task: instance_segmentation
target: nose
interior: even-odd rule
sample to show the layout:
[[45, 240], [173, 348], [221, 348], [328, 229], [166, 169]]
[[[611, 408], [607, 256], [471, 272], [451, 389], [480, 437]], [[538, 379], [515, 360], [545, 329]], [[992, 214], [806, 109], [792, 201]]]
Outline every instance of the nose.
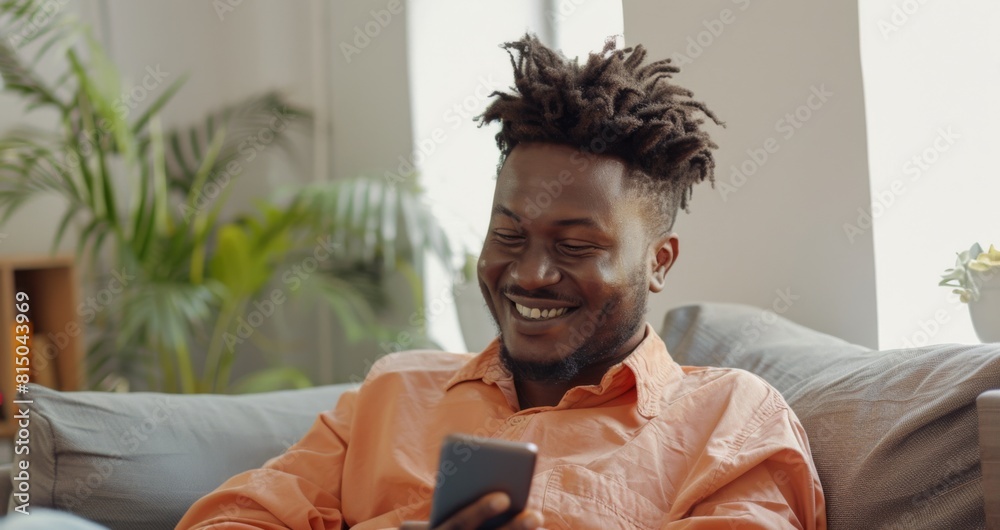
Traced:
[[511, 266], [510, 273], [515, 283], [525, 290], [530, 291], [550, 286], [559, 282], [561, 278], [558, 268], [554, 265], [550, 256], [543, 249], [535, 248], [523, 253]]

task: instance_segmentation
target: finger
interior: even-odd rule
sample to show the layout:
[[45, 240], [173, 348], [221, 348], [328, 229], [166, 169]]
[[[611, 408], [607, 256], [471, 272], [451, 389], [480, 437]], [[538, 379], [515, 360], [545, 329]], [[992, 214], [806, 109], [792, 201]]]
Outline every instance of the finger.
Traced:
[[409, 521], [404, 521], [399, 528], [399, 530], [429, 530], [429, 522]]
[[507, 510], [510, 505], [510, 498], [504, 493], [499, 492], [483, 496], [479, 500], [463, 509], [443, 523], [437, 530], [475, 530], [486, 520]]
[[544, 523], [544, 519], [541, 513], [535, 510], [525, 510], [500, 529], [503, 530], [539, 530]]

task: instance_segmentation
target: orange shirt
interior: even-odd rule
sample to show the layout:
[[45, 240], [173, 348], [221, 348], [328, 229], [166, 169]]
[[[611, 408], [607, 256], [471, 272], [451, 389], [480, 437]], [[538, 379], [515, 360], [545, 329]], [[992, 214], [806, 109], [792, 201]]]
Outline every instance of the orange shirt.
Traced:
[[342, 524], [357, 530], [396, 528], [404, 520], [428, 520], [441, 442], [446, 433], [458, 432], [537, 444], [539, 453], [528, 506], [543, 512], [546, 529], [826, 528], [824, 499], [804, 430], [779, 393], [755, 375], [735, 369], [683, 367], [674, 362], [652, 327], [647, 324], [646, 336], [630, 357], [609, 369], [599, 385], [574, 387], [556, 405], [519, 410], [513, 380], [499, 362], [497, 340], [478, 355], [434, 352], [403, 352], [380, 358], [358, 390], [344, 394], [332, 411], [322, 413], [304, 438], [262, 468], [237, 475], [192, 506], [177, 528], [247, 529], [251, 528], [340, 529]]

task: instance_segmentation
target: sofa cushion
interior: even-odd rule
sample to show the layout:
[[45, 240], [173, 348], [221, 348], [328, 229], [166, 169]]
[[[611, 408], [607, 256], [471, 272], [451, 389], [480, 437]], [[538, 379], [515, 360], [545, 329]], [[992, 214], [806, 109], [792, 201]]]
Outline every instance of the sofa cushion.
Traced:
[[979, 458], [976, 397], [984, 391], [1000, 387], [1000, 345], [938, 345], [891, 351], [872, 351], [796, 324], [766, 310], [733, 304], [699, 304], [674, 309], [666, 315], [663, 336], [671, 355], [681, 364], [743, 368], [762, 377], [781, 392], [806, 429], [826, 497], [829, 529], [861, 528], [980, 528], [984, 526], [984, 504]]
[[[28, 394], [31, 398], [29, 454], [15, 455], [15, 471], [21, 459], [29, 462], [31, 507], [49, 507], [69, 511], [114, 529], [172, 529], [193, 502], [235, 474], [260, 466], [268, 459], [278, 455], [305, 433], [321, 411], [332, 408], [348, 384], [307, 389], [236, 396], [206, 395], [174, 395], [147, 393], [60, 392], [32, 385]], [[11, 496], [9, 511], [19, 503]]]

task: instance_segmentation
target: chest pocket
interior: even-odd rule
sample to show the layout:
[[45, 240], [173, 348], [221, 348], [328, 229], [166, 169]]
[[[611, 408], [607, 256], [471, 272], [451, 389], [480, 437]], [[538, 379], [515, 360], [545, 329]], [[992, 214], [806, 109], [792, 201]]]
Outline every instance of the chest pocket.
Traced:
[[563, 465], [554, 468], [543, 493], [542, 509], [546, 528], [551, 530], [616, 529], [659, 529], [665, 514], [652, 502], [629, 488], [621, 480], [597, 473], [578, 465]]

